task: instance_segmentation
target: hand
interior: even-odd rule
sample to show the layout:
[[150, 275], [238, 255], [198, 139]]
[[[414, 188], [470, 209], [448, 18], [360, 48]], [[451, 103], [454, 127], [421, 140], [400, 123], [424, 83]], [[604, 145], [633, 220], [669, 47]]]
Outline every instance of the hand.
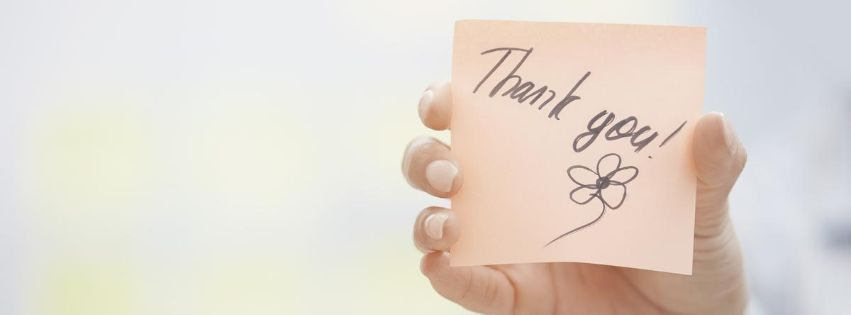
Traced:
[[[438, 293], [472, 311], [497, 314], [548, 314], [561, 313], [584, 314], [627, 313], [633, 314], [667, 313], [710, 314], [731, 314], [744, 312], [747, 304], [746, 289], [739, 245], [728, 214], [727, 196], [746, 162], [746, 153], [729, 124], [721, 114], [706, 114], [698, 121], [694, 135], [693, 155], [697, 171], [696, 217], [692, 276], [582, 263], [547, 263], [460, 267], [450, 267], [447, 250], [459, 237], [459, 228], [456, 217], [450, 209], [431, 207], [422, 210], [414, 225], [415, 245], [426, 253], [421, 262], [421, 270]], [[438, 197], [449, 198], [463, 185], [463, 166], [454, 161], [449, 147], [433, 138], [419, 137], [407, 147], [403, 161], [403, 173], [412, 186]], [[438, 131], [449, 127], [451, 98], [448, 83], [432, 84], [424, 93], [419, 105], [420, 117], [425, 125]]]

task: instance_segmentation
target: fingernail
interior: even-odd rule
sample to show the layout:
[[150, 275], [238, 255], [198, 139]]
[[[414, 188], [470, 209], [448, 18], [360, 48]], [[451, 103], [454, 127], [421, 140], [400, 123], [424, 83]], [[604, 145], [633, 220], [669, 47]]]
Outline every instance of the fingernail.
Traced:
[[448, 219], [448, 213], [438, 212], [433, 214], [432, 214], [424, 221], [425, 231], [428, 237], [434, 240], [441, 240], [443, 236], [443, 230], [445, 221]]
[[431, 89], [427, 89], [422, 95], [418, 105], [418, 112], [421, 119], [425, 119], [425, 118], [432, 103], [434, 97], [434, 93]]
[[455, 178], [458, 172], [457, 167], [452, 163], [446, 160], [436, 160], [429, 164], [426, 169], [426, 177], [430, 186], [435, 189], [442, 192], [447, 193], [451, 191]]

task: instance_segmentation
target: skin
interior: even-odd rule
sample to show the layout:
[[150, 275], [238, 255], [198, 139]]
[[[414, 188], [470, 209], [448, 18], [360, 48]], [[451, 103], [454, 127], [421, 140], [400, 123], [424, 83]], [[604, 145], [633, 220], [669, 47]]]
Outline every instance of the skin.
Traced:
[[[547, 263], [460, 267], [450, 267], [448, 249], [459, 238], [459, 226], [451, 209], [431, 207], [422, 210], [414, 225], [414, 244], [424, 253], [420, 268], [436, 291], [446, 298], [472, 311], [491, 314], [738, 314], [746, 310], [747, 296], [740, 247], [729, 217], [728, 195], [746, 162], [747, 154], [731, 127], [720, 113], [704, 114], [697, 124], [694, 134], [693, 156], [697, 170], [696, 215], [694, 245], [693, 275], [689, 276], [627, 268], [578, 263]], [[463, 166], [454, 161], [449, 147], [435, 139], [422, 137], [411, 142], [404, 155], [402, 172], [412, 186], [435, 196], [449, 199], [463, 184]], [[421, 100], [419, 111], [423, 124], [437, 131], [449, 127], [452, 106], [448, 82], [431, 84]], [[448, 193], [431, 186], [426, 174], [426, 168], [433, 160], [449, 160], [459, 169]], [[427, 232], [426, 223], [432, 224], [431, 231], [442, 230], [440, 238], [431, 238]], [[444, 221], [426, 219], [438, 213], [448, 218]]]

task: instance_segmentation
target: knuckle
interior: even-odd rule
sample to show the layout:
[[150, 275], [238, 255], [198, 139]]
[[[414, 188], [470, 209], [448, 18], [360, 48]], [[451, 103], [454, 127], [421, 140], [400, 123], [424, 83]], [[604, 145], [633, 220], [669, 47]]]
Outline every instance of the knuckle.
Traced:
[[488, 277], [488, 280], [484, 281], [486, 282], [484, 287], [482, 296], [483, 300], [486, 305], [492, 305], [496, 302], [499, 292], [499, 287], [495, 278], [493, 277]]
[[458, 286], [457, 296], [458, 300], [463, 302], [468, 301], [474, 296], [474, 278], [472, 274], [468, 274], [466, 281], [460, 282], [463, 283], [459, 288]]

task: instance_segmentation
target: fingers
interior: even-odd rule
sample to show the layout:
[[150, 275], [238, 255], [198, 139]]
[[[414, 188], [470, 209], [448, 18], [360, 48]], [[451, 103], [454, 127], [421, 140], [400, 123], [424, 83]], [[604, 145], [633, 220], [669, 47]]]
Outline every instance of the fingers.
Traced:
[[449, 128], [449, 124], [451, 119], [451, 100], [450, 85], [448, 81], [432, 83], [423, 93], [419, 102], [419, 115], [424, 125], [435, 130], [443, 130]]
[[448, 209], [437, 207], [430, 207], [423, 210], [417, 218], [415, 222], [414, 231], [415, 246], [425, 252], [448, 250], [457, 240], [459, 235], [459, 228], [457, 219], [453, 213]]
[[[452, 212], [445, 208], [431, 207], [422, 211], [415, 223], [414, 236], [417, 247], [425, 251], [435, 251], [423, 257], [421, 267], [423, 274], [427, 276], [435, 290], [445, 297], [473, 311], [485, 313], [508, 314], [512, 308], [514, 291], [505, 274], [484, 266], [462, 267], [450, 267], [446, 250], [458, 239], [459, 231], [457, 220]], [[439, 197], [450, 197], [462, 186], [461, 174], [457, 164], [451, 156], [448, 146], [430, 137], [420, 137], [411, 142], [405, 152], [402, 166], [405, 177], [412, 186]], [[451, 95], [448, 81], [430, 85], [423, 94], [419, 103], [419, 114], [423, 124], [432, 129], [441, 130], [449, 128], [451, 117]]]
[[421, 269], [424, 275], [428, 277], [433, 287], [438, 293], [468, 309], [477, 312], [491, 314], [506, 314], [511, 313], [514, 301], [514, 288], [503, 273], [491, 268], [483, 266], [470, 266], [450, 267], [448, 254], [441, 252], [434, 252], [423, 257], [421, 264]]
[[[428, 277], [436, 291], [445, 297], [473, 311], [487, 313], [510, 313], [513, 301], [513, 288], [504, 274], [493, 269], [481, 266], [467, 267], [450, 267], [448, 257], [444, 252], [458, 239], [459, 231], [457, 220], [452, 212], [445, 208], [431, 207], [422, 211], [415, 223], [414, 236], [417, 247], [425, 251], [435, 251], [423, 257], [421, 267], [423, 274]], [[420, 137], [411, 142], [405, 152], [402, 165], [404, 175], [412, 186], [439, 197], [450, 197], [461, 187], [462, 179], [457, 163], [452, 159], [449, 147], [433, 138], [427, 137]], [[451, 95], [448, 81], [431, 84], [423, 94], [419, 103], [419, 115], [424, 125], [432, 129], [441, 130], [449, 128], [451, 117]]]
[[462, 177], [458, 165], [452, 157], [448, 146], [433, 138], [423, 136], [415, 139], [408, 146], [404, 154], [402, 166], [402, 170], [408, 182], [412, 186], [435, 196], [446, 198], [452, 196], [461, 187]]
[[694, 147], [693, 151], [698, 181], [696, 207], [696, 218], [695, 235], [702, 236], [711, 236], [721, 233], [728, 219], [727, 212], [727, 197], [745, 165], [747, 158], [746, 152], [731, 126], [721, 114], [711, 113], [705, 115], [698, 121], [694, 135]]

